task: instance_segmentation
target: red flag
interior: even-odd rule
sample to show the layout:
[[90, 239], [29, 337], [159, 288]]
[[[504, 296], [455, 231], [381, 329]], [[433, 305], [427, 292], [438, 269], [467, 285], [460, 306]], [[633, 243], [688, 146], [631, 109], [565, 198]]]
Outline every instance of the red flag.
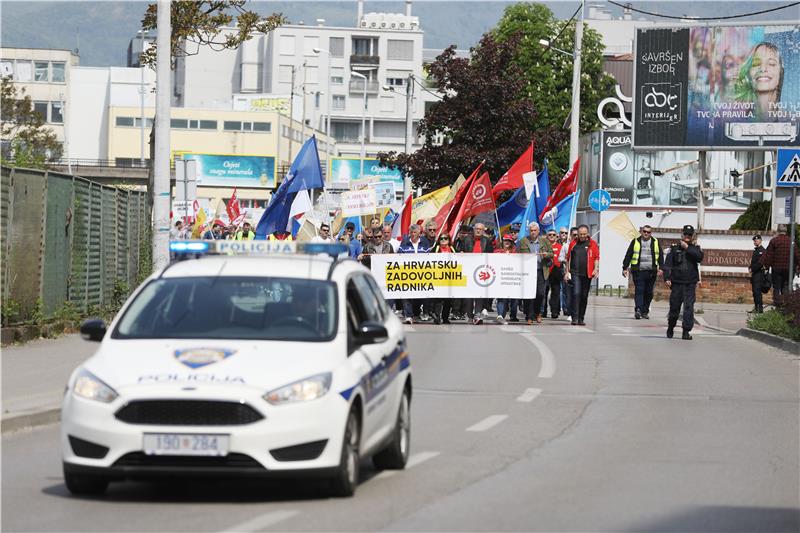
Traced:
[[230, 221], [234, 221], [241, 213], [241, 209], [240, 204], [236, 195], [236, 189], [235, 187], [232, 196], [228, 202], [226, 206], [226, 210]]
[[495, 205], [491, 190], [491, 184], [489, 174], [484, 172], [479, 179], [473, 181], [454, 221], [451, 230], [451, 236], [454, 240], [458, 228], [462, 220], [486, 211], [495, 210]]
[[440, 233], [447, 232], [452, 228], [454, 220], [461, 206], [473, 180], [477, 177], [485, 161], [482, 161], [457, 191], [453, 199], [442, 206], [437, 214], [434, 218], [435, 223], [439, 229]]
[[578, 181], [578, 175], [580, 163], [580, 158], [577, 158], [570, 171], [564, 176], [550, 196], [540, 214], [539, 218], [543, 221], [543, 215], [547, 214], [551, 209], [568, 196], [576, 192]]
[[496, 199], [503, 190], [511, 189], [516, 190], [524, 185], [523, 174], [533, 171], [534, 142], [532, 141], [530, 145], [522, 155], [518, 159], [503, 175], [497, 182], [493, 189], [493, 195]]
[[406, 200], [401, 216], [400, 235], [404, 236], [408, 235], [410, 224], [411, 226], [412, 208], [412, 194], [410, 194]]

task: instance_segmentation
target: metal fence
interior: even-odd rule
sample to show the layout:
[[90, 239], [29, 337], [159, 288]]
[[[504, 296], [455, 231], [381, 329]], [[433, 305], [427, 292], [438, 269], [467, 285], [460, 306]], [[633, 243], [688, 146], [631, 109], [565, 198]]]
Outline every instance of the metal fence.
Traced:
[[10, 168], [3, 166], [0, 195], [0, 235], [2, 239], [2, 267], [0, 273], [3, 301], [19, 304], [19, 317], [26, 317], [35, 309], [37, 300], [42, 299], [42, 310], [46, 316], [53, 315], [67, 300], [83, 311], [114, 304], [114, 297], [135, 287], [140, 278], [140, 251], [144, 270], [149, 268], [150, 220], [146, 192], [102, 185], [80, 177], [50, 171]]

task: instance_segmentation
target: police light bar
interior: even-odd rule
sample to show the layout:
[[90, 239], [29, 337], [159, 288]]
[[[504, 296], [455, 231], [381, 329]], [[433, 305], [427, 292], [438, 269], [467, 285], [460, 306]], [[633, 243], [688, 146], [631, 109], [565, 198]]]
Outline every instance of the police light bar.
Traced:
[[206, 254], [209, 250], [209, 242], [201, 241], [171, 241], [169, 244], [169, 251], [176, 254]]
[[308, 243], [299, 243], [295, 241], [265, 240], [214, 240], [210, 241], [170, 241], [170, 252], [179, 255], [184, 254], [201, 255], [239, 255], [252, 256], [286, 254], [325, 254], [335, 258], [348, 253], [349, 249], [346, 244]]

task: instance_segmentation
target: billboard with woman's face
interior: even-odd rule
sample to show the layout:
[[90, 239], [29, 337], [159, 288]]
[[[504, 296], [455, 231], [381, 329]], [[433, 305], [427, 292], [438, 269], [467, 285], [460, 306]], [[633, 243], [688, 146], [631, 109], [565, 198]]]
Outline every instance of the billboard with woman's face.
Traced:
[[800, 25], [777, 26], [715, 26], [643, 29], [637, 31], [634, 121], [634, 148], [768, 149], [778, 146], [800, 146]]

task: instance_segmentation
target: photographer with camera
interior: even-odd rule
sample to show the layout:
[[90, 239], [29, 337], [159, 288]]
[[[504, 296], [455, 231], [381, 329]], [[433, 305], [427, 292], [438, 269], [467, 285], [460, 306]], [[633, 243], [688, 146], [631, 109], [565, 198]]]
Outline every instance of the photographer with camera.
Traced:
[[692, 225], [684, 225], [682, 233], [682, 239], [677, 243], [672, 245], [665, 259], [663, 270], [665, 282], [671, 289], [669, 304], [667, 337], [672, 339], [682, 304], [683, 306], [682, 329], [683, 329], [682, 340], [692, 340], [690, 332], [694, 324], [694, 305], [696, 297], [696, 286], [699, 281], [699, 265], [703, 259], [703, 252], [694, 239], [695, 231]]

